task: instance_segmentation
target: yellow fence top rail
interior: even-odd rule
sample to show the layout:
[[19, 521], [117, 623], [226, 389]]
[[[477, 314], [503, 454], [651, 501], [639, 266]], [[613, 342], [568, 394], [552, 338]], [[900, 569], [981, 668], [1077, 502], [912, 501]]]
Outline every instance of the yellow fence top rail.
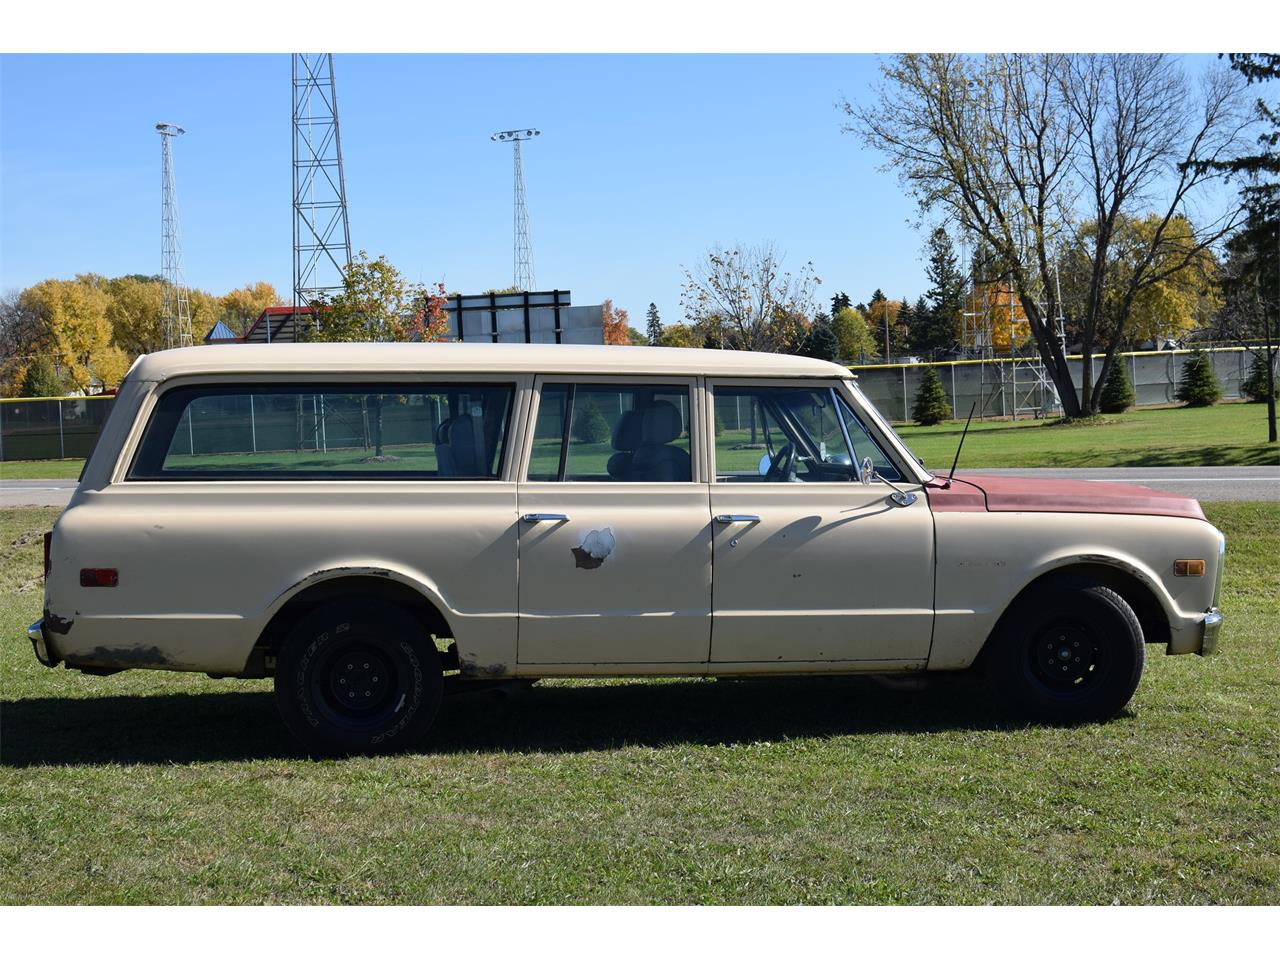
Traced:
[[[1017, 362], [1041, 362], [1038, 353], [1014, 357], [998, 356], [985, 358], [945, 361], [925, 361], [912, 363], [866, 364], [849, 365], [849, 370], [898, 369], [902, 368], [933, 367]], [[1196, 350], [1182, 348], [1174, 350], [1161, 350], [1117, 352], [1116, 357], [1147, 356], [1172, 356], [1197, 352]], [[1247, 347], [1219, 347], [1205, 349], [1199, 352], [1209, 353], [1228, 352], [1245, 352]], [[1066, 355], [1067, 360], [1083, 360], [1083, 355], [1079, 354]], [[1101, 359], [1105, 353], [1092, 354], [1094, 359]]]
[[116, 395], [99, 394], [101, 395], [49, 397], [32, 397], [0, 398], [0, 402], [9, 404], [56, 401], [89, 401], [114, 400]]

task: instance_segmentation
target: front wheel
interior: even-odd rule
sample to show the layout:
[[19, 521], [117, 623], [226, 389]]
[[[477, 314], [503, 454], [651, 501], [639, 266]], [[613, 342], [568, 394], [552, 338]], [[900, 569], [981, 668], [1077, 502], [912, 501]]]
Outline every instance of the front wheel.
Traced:
[[988, 662], [989, 676], [1001, 697], [1019, 713], [1033, 720], [1055, 723], [1102, 722], [1115, 716], [1129, 701], [1137, 687], [1144, 665], [1145, 652], [1142, 628], [1132, 608], [1118, 593], [1095, 581], [1063, 577], [1032, 589], [1006, 614], [992, 639], [993, 646]]
[[439, 707], [443, 684], [440, 660], [433, 641], [419, 622], [402, 608], [372, 601], [334, 601], [305, 615], [286, 637], [278, 656], [274, 682], [278, 709], [287, 727], [311, 754], [391, 753], [412, 746], [427, 732]]

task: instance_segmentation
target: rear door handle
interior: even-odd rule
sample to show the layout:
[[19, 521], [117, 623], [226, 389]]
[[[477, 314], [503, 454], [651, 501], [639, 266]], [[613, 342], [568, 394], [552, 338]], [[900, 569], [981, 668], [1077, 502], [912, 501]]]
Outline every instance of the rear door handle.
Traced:
[[723, 514], [715, 516], [716, 522], [724, 524], [743, 523], [753, 523], [760, 522], [760, 517], [756, 515], [738, 514]]
[[521, 521], [532, 524], [547, 521], [560, 522], [569, 521], [568, 515], [560, 513], [531, 513], [522, 515]]

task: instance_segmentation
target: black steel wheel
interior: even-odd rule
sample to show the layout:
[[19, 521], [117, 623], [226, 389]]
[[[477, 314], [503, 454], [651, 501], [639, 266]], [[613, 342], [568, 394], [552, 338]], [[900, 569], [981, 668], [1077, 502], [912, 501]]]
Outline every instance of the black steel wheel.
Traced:
[[1091, 580], [1064, 577], [1049, 580], [1026, 593], [1004, 616], [992, 637], [987, 663], [989, 676], [1003, 700], [1020, 714], [1034, 720], [1061, 723], [1104, 721], [1116, 715], [1130, 700], [1141, 677], [1145, 657], [1144, 638], [1140, 624], [1130, 605], [1110, 588]]
[[277, 704], [285, 724], [311, 754], [392, 753], [412, 746], [426, 733], [438, 710], [443, 686], [440, 660], [433, 641], [416, 618], [398, 606], [372, 601], [333, 601], [305, 615], [286, 637], [276, 662], [275, 689]]

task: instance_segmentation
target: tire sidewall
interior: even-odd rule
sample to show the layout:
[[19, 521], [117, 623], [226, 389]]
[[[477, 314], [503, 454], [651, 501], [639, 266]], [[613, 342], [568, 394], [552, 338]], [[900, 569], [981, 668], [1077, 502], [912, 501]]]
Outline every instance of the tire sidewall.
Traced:
[[[432, 640], [416, 619], [396, 605], [340, 601], [322, 606], [304, 616], [287, 635], [278, 657], [275, 674], [276, 701], [283, 721], [308, 752], [319, 755], [392, 752], [412, 747], [429, 728], [439, 707], [443, 685], [439, 657]], [[396, 683], [386, 707], [364, 718], [344, 716], [323, 698], [325, 678], [319, 674], [333, 658], [356, 647], [377, 652], [394, 671]]]
[[[1066, 724], [1104, 721], [1115, 716], [1129, 702], [1140, 680], [1145, 658], [1145, 645], [1141, 627], [1131, 607], [1116, 593], [1103, 585], [1088, 581], [1062, 581], [1041, 587], [1024, 597], [1003, 621], [997, 633], [994, 655], [989, 662], [990, 676], [1003, 700], [1023, 716], [1039, 721]], [[1083, 685], [1079, 691], [1049, 686], [1039, 675], [1032, 664], [1032, 644], [1038, 643], [1046, 627], [1065, 622], [1080, 624], [1093, 633], [1101, 649], [1104, 670], [1097, 680]]]

